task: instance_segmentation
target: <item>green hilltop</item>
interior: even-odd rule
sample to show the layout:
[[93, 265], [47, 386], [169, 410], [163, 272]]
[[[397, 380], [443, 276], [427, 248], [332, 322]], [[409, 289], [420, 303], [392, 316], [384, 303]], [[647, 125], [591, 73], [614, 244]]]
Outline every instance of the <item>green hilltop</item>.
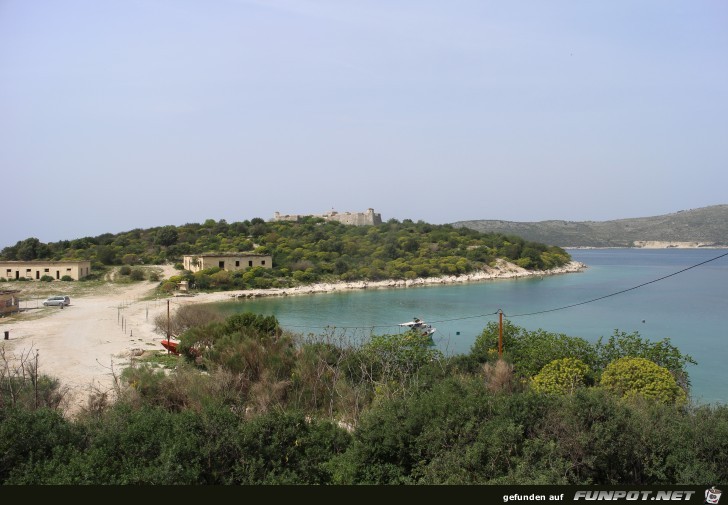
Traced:
[[272, 255], [273, 268], [255, 267], [246, 272], [240, 271], [219, 273], [219, 269], [207, 269], [191, 280], [201, 289], [281, 288], [318, 282], [403, 279], [466, 274], [494, 264], [499, 257], [529, 270], [545, 270], [565, 265], [572, 259], [563, 249], [499, 233], [484, 233], [468, 228], [392, 219], [382, 224], [365, 226], [348, 225], [315, 217], [307, 217], [298, 222], [282, 221], [265, 221], [260, 218], [231, 223], [209, 219], [203, 223], [142, 229], [45, 244], [33, 237], [3, 249], [1, 255], [3, 260], [89, 260], [97, 273], [115, 265], [153, 265], [167, 263], [180, 264], [183, 256], [207, 253], [247, 252]]

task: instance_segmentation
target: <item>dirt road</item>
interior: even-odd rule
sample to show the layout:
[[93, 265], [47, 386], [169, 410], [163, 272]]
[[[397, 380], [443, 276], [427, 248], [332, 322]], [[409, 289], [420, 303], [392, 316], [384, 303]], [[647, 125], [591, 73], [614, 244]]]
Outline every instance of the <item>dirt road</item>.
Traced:
[[[237, 296], [273, 296], [305, 294], [378, 287], [384, 288], [431, 283], [468, 282], [488, 279], [577, 272], [586, 267], [582, 264], [573, 262], [565, 267], [547, 272], [528, 271], [507, 263], [490, 270], [467, 276], [396, 281], [320, 284], [287, 289], [253, 290], [197, 294], [193, 297], [176, 297], [155, 300], [151, 295], [159, 282], [144, 281], [127, 284], [109, 282], [71, 298], [71, 305], [62, 309], [55, 307], [43, 307], [40, 300], [20, 306], [26, 309], [18, 316], [0, 320], [0, 335], [9, 330], [9, 339], [0, 341], [6, 357], [35, 360], [37, 352], [39, 373], [59, 379], [62, 385], [68, 389], [68, 413], [73, 414], [86, 405], [90, 394], [94, 392], [109, 392], [113, 398], [115, 379], [140, 351], [164, 351], [160, 343], [164, 336], [154, 332], [154, 319], [161, 314], [166, 316], [169, 305], [172, 315], [180, 305], [228, 300]], [[170, 264], [162, 268], [160, 280], [179, 274]], [[38, 288], [38, 284], [24, 286], [30, 290]]]
[[[69, 412], [73, 413], [86, 404], [90, 393], [94, 391], [113, 392], [114, 375], [119, 375], [123, 368], [129, 365], [131, 357], [139, 350], [163, 350], [160, 343], [163, 336], [154, 333], [154, 317], [161, 313], [166, 314], [167, 300], [147, 299], [158, 283], [154, 282], [141, 282], [127, 285], [109, 285], [86, 296], [72, 297], [70, 306], [61, 309], [57, 307], [43, 307], [42, 303], [32, 304], [18, 316], [7, 320], [0, 320], [0, 333], [3, 337], [0, 344], [4, 347], [5, 355], [17, 361], [24, 357], [34, 362], [37, 356], [39, 373], [59, 379], [62, 385], [68, 389]], [[171, 275], [175, 271], [167, 269], [164, 274]], [[9, 339], [4, 339], [4, 331], [8, 332]]]

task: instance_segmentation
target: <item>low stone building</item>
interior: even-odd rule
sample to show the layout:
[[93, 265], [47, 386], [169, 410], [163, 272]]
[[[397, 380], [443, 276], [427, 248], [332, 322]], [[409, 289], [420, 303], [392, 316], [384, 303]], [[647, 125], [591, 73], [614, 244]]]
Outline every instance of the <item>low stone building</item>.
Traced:
[[17, 296], [20, 290], [0, 290], [0, 316], [2, 316], [16, 312], [20, 311], [20, 301], [18, 296]]
[[89, 275], [91, 271], [91, 261], [0, 261], [0, 277], [9, 280], [17, 280], [23, 278], [29, 280], [39, 280], [44, 276], [49, 276], [58, 281], [67, 275], [74, 280], [78, 280]]
[[279, 212], [275, 212], [273, 221], [299, 221], [305, 217], [316, 217], [321, 218], [327, 221], [337, 221], [344, 224], [360, 226], [377, 225], [382, 223], [381, 214], [375, 213], [373, 209], [369, 208], [366, 212], [348, 212], [340, 213], [334, 210], [323, 214], [311, 214], [305, 215], [295, 214], [291, 215], [289, 214], [283, 215]]
[[272, 255], [249, 253], [207, 253], [209, 254], [189, 255], [183, 256], [183, 265], [184, 269], [194, 272], [214, 267], [218, 267], [224, 270], [230, 271], [243, 270], [254, 267], [272, 268]]

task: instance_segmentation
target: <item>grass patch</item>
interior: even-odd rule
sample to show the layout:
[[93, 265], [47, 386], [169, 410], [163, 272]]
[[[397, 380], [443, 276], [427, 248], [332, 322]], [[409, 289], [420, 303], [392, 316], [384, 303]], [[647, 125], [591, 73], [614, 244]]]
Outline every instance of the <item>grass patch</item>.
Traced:
[[164, 368], [173, 369], [177, 367], [177, 366], [183, 358], [180, 356], [169, 353], [169, 355], [166, 350], [162, 350], [158, 351], [147, 351], [137, 360], [146, 364], [160, 366]]

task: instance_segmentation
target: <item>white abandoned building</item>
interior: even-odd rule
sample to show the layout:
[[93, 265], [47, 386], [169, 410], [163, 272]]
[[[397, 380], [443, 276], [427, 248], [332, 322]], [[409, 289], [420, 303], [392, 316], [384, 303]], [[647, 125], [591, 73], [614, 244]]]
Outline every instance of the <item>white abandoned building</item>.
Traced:
[[212, 267], [218, 267], [223, 270], [234, 271], [255, 267], [272, 268], [272, 256], [267, 254], [243, 253], [229, 252], [231, 253], [210, 253], [194, 255], [183, 255], [183, 268], [192, 272], [200, 271]]
[[31, 261], [4, 261], [0, 262], [0, 277], [9, 280], [17, 280], [22, 278], [26, 280], [39, 280], [45, 276], [49, 276], [55, 280], [59, 280], [67, 276], [74, 280], [78, 280], [89, 275], [91, 270], [91, 262], [86, 260], [78, 261], [66, 261], [35, 260]]

